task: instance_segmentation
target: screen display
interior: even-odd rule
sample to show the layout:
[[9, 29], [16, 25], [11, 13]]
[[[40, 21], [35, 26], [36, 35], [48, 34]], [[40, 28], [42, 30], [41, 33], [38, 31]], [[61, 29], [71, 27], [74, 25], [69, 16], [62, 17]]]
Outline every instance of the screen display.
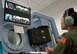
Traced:
[[31, 13], [30, 15], [31, 11], [31, 9], [17, 4], [7, 1], [5, 1], [5, 5], [4, 16], [4, 20], [7, 21], [8, 21], [21, 24], [30, 24], [30, 20], [31, 16], [30, 18]]
[[27, 18], [22, 17], [14, 15], [8, 14], [9, 13], [5, 14], [5, 20], [9, 21], [13, 22], [12, 21], [16, 23], [21, 23], [26, 24], [24, 23], [29, 24], [30, 22], [31, 21]]

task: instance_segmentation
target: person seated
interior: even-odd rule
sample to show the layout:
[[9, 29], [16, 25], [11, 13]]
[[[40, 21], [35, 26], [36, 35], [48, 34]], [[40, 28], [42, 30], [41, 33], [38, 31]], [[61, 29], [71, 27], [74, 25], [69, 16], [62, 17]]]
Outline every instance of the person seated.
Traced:
[[76, 50], [77, 52], [77, 12], [75, 12], [73, 8], [70, 8], [66, 10], [65, 11], [61, 19], [61, 29], [63, 30], [67, 30], [69, 31], [64, 33], [56, 40], [57, 44], [57, 47], [53, 48], [55, 49], [50, 48], [46, 48], [46, 53], [49, 54], [77, 54]]

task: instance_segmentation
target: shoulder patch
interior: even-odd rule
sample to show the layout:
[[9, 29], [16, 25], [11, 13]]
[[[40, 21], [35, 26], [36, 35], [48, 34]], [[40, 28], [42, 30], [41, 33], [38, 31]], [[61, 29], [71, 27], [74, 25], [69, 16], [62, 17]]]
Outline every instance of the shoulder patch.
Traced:
[[64, 37], [59, 37], [57, 40], [57, 42], [62, 43], [60, 44], [65, 44], [66, 40], [66, 38]]

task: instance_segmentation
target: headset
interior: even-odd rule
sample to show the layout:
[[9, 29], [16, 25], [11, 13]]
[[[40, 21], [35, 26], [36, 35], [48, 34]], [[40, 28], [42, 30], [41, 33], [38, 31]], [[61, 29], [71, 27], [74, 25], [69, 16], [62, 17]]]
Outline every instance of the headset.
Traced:
[[66, 13], [66, 18], [65, 16], [64, 23], [67, 25], [72, 26], [74, 23], [74, 18], [68, 15], [68, 10]]

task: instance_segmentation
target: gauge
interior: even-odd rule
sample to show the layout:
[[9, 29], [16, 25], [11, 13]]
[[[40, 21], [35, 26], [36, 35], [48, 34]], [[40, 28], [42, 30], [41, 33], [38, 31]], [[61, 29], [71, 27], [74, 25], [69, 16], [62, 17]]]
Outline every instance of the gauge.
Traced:
[[8, 39], [10, 43], [16, 46], [20, 45], [22, 40], [21, 35], [18, 33], [13, 32], [15, 31], [9, 31], [8, 34]]

